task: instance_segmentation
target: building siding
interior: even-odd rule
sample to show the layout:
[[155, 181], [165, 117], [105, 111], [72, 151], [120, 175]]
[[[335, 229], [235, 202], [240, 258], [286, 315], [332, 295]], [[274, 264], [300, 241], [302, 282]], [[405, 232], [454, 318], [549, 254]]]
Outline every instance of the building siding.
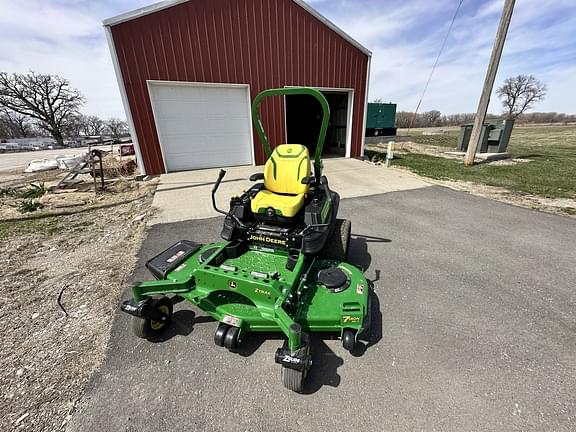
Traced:
[[[146, 81], [155, 80], [249, 84], [251, 100], [259, 92], [268, 88], [288, 86], [305, 86], [354, 89], [351, 156], [360, 156], [362, 143], [368, 56], [291, 0], [192, 0], [111, 27], [115, 47], [146, 172], [150, 174], [159, 174], [165, 172]], [[261, 107], [261, 117], [271, 144], [285, 142], [284, 104], [282, 98], [272, 98], [264, 101]], [[256, 141], [254, 148], [256, 164], [262, 164], [266, 160], [261, 147]]]

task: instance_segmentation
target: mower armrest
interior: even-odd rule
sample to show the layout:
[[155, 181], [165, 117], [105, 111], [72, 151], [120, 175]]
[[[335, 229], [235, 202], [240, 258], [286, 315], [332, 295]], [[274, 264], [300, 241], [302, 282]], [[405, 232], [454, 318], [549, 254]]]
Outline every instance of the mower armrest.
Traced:
[[254, 173], [256, 174], [252, 174], [249, 178], [250, 181], [253, 181], [264, 180], [264, 174], [262, 173]]

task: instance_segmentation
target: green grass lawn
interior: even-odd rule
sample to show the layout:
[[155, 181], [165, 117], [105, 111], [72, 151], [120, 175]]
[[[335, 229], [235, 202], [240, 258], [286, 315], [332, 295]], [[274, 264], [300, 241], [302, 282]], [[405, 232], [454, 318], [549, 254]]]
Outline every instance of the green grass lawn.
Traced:
[[[552, 126], [548, 127], [515, 127], [508, 150], [516, 158], [529, 159], [530, 162], [513, 165], [502, 165], [478, 164], [471, 167], [464, 167], [461, 161], [414, 153], [395, 155], [394, 165], [407, 167], [420, 175], [443, 180], [462, 180], [506, 188], [514, 191], [534, 194], [551, 198], [576, 198], [576, 126]], [[446, 147], [455, 147], [458, 131], [451, 131], [445, 135], [415, 135], [415, 142]]]

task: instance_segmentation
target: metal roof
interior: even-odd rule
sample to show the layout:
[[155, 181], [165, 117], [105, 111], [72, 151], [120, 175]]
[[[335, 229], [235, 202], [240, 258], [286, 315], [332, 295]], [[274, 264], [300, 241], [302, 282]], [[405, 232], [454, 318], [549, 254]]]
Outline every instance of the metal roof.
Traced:
[[[132, 20], [169, 8], [191, 0], [165, 0], [156, 3], [103, 20], [103, 25], [109, 27], [120, 24], [124, 22]], [[347, 41], [368, 56], [372, 55], [371, 51], [369, 50], [317, 11], [308, 4], [302, 0], [292, 0], [297, 4]]]

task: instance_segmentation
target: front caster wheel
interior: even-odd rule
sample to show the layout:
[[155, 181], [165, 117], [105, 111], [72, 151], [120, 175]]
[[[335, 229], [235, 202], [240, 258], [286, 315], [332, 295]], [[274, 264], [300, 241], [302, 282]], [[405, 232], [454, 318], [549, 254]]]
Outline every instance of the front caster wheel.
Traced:
[[238, 345], [239, 328], [230, 326], [229, 327], [224, 337], [223, 343], [224, 347], [231, 351], [235, 351], [237, 349]]
[[281, 369], [281, 374], [282, 380], [284, 387], [290, 390], [298, 393], [302, 393], [304, 389], [304, 385], [306, 377], [306, 370], [300, 371], [283, 366]]
[[214, 335], [214, 341], [216, 345], [221, 347], [224, 346], [224, 341], [226, 334], [226, 333], [230, 327], [230, 326], [224, 323], [220, 323], [218, 326]]
[[353, 330], [347, 329], [345, 329], [342, 334], [342, 342], [344, 349], [352, 353], [355, 349], [356, 347], [356, 334]]
[[[281, 370], [281, 377], [284, 387], [294, 392], [301, 393], [304, 391], [305, 383], [310, 369], [312, 365], [311, 354], [311, 347], [309, 335], [305, 333], [302, 333], [302, 342], [303, 346], [295, 353], [295, 357], [306, 363], [301, 370], [293, 369], [293, 368], [282, 365]], [[284, 348], [285, 351], [281, 353], [282, 360], [279, 362], [282, 363], [285, 359], [292, 363], [292, 355], [293, 354], [286, 350], [286, 345]]]
[[148, 318], [132, 317], [132, 328], [135, 335], [140, 338], [151, 339], [156, 337], [166, 328], [170, 321], [173, 313], [173, 306], [171, 300], [167, 297], [160, 297], [162, 298], [152, 300], [151, 307], [163, 314], [164, 320], [156, 321]]

